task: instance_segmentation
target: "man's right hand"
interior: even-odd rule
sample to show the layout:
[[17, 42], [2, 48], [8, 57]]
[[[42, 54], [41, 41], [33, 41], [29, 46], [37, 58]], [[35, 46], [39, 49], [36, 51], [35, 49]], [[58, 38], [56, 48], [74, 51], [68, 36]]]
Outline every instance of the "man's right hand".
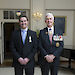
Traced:
[[21, 65], [25, 64], [24, 63], [24, 60], [21, 56], [18, 60]]
[[47, 61], [47, 62], [51, 63], [49, 62], [53, 62], [53, 60], [50, 55], [46, 55], [45, 58]]

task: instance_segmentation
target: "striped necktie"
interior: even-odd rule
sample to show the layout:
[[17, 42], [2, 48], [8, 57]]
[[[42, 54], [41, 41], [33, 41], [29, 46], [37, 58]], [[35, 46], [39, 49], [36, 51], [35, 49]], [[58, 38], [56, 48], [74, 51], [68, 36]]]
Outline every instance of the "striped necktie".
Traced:
[[49, 29], [49, 38], [52, 45], [52, 38], [53, 34], [52, 33], [52, 29]]

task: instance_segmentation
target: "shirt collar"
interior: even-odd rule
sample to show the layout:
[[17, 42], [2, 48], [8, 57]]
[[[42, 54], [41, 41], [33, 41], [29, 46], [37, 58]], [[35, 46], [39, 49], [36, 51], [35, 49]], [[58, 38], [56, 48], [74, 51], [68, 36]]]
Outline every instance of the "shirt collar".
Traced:
[[53, 32], [54, 27], [53, 25], [50, 29], [48, 26], [48, 31], [51, 29]]
[[27, 33], [28, 28], [24, 29], [21, 29], [21, 31], [26, 31]]

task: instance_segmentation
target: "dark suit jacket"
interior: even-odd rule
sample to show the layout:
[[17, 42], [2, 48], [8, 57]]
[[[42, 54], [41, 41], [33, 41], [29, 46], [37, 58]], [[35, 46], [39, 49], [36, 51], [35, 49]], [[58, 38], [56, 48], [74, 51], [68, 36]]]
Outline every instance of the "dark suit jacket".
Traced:
[[[30, 67], [34, 67], [34, 56], [36, 52], [37, 48], [37, 37], [35, 32], [28, 29], [27, 34], [25, 41], [25, 44], [23, 45], [21, 34], [21, 30], [19, 29], [20, 30], [15, 30], [12, 34], [10, 45], [10, 48], [13, 54], [13, 65], [14, 67], [21, 66]], [[27, 65], [20, 65], [19, 61], [18, 63], [18, 58], [21, 58], [19, 57], [25, 58], [26, 57], [30, 59], [30, 60]], [[29, 42], [29, 37], [31, 37], [31, 42]]]
[[[46, 61], [44, 57], [45, 56], [48, 54], [53, 54], [56, 58], [57, 60], [59, 58], [60, 54], [63, 49], [63, 41], [56, 41], [52, 39], [52, 45], [50, 42], [48, 32], [48, 28], [47, 27], [45, 28], [41, 30], [40, 29], [39, 40], [39, 51], [40, 49], [39, 61], [42, 65], [47, 64], [43, 62], [47, 62]], [[62, 32], [61, 31], [57, 32], [57, 29], [56, 31], [54, 26], [54, 35], [52, 36], [57, 35], [62, 35]], [[59, 42], [59, 47], [56, 47], [56, 43]]]

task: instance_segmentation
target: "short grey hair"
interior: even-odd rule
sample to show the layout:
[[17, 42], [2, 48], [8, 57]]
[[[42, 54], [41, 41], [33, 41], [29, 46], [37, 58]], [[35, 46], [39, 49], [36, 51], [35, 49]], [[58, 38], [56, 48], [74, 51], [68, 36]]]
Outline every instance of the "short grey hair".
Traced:
[[54, 21], [54, 15], [51, 13], [46, 13], [45, 19], [45, 21], [47, 16], [52, 16], [52, 17]]

